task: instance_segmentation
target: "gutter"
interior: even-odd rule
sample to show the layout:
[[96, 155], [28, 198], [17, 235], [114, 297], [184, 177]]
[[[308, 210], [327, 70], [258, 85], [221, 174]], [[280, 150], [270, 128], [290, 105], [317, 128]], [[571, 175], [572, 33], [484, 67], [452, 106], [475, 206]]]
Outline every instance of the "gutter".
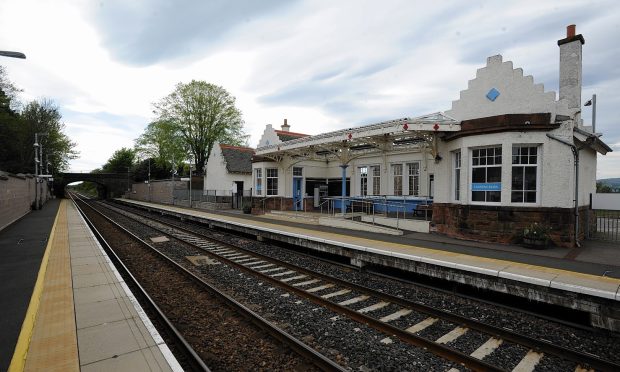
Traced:
[[579, 151], [589, 145], [591, 141], [591, 138], [588, 138], [583, 146], [579, 147], [572, 143], [564, 139], [555, 136], [551, 134], [547, 133], [547, 137], [548, 137], [570, 147], [572, 151], [574, 157], [575, 171], [575, 186], [574, 209], [575, 228], [574, 226], [575, 246], [580, 248], [581, 246], [578, 240], [579, 224], [578, 201], [579, 193]]

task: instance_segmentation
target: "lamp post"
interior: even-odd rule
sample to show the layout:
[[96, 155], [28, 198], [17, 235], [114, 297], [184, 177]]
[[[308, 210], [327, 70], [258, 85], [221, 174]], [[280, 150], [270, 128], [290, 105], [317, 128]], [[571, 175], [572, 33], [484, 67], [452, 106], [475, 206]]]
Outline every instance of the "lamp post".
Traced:
[[151, 202], [151, 163], [151, 159], [149, 156], [148, 163], [148, 201]]
[[596, 133], [595, 129], [596, 113], [596, 94], [593, 94], [591, 99], [587, 101], [584, 105], [585, 106], [592, 106], [592, 133]]
[[174, 177], [176, 172], [175, 167], [175, 161], [174, 156], [173, 154], [172, 161], [172, 169], [171, 174], [172, 178], [171, 189], [171, 200], [173, 206], [174, 204]]
[[39, 146], [38, 139], [38, 135], [39, 134], [35, 133], [35, 141], [33, 145], [34, 149], [34, 153], [35, 171], [34, 173], [36, 178], [39, 172], [38, 170], [39, 162], [38, 154]]
[[192, 208], [192, 164], [190, 159], [189, 170], [189, 208]]
[[24, 53], [11, 51], [0, 51], [0, 56], [10, 57], [13, 58], [26, 59], [26, 57]]

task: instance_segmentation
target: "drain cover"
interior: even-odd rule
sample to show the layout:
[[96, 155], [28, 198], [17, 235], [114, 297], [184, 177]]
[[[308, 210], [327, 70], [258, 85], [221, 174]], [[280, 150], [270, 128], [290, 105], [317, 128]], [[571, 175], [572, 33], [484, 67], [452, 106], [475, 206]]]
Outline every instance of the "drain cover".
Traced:
[[150, 240], [155, 243], [158, 243], [170, 241], [169, 240], [167, 237], [163, 236], [158, 236], [156, 237], [151, 237]]
[[190, 262], [196, 266], [200, 266], [209, 265], [219, 264], [219, 262], [206, 256], [186, 256], [185, 258], [189, 260]]

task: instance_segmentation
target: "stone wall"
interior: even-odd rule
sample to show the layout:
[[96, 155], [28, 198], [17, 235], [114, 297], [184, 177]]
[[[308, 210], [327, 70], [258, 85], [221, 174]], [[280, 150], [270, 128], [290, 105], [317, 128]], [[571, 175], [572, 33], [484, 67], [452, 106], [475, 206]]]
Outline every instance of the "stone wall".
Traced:
[[[489, 206], [467, 205], [444, 203], [434, 203], [433, 208], [433, 222], [436, 232], [452, 237], [472, 240], [507, 244], [512, 243], [520, 243], [520, 234], [525, 228], [534, 223], [538, 223], [551, 228], [549, 235], [554, 245], [565, 247], [574, 247], [574, 208], [556, 208]], [[580, 207], [580, 227], [579, 240], [583, 239], [588, 220], [588, 215], [592, 212], [586, 207]]]
[[[294, 201], [292, 198], [288, 198], [275, 196], [264, 200], [264, 205], [263, 202], [264, 197], [253, 197], [253, 203], [252, 207], [253, 209], [253, 213], [263, 213], [263, 206], [266, 213], [271, 210], [284, 211], [292, 211], [295, 209], [293, 207]], [[305, 197], [304, 200], [305, 211], [314, 211], [315, 209], [313, 205], [313, 197]]]
[[0, 231], [28, 213], [35, 206], [35, 198], [39, 200], [39, 205], [44, 204], [51, 196], [49, 191], [47, 182], [37, 183], [32, 175], [24, 175], [20, 174], [16, 175], [0, 172]]
[[[151, 183], [136, 183], [132, 185], [132, 191], [130, 194], [129, 198], [133, 200], [147, 201], [152, 202], [166, 204], [172, 204], [172, 192], [171, 190], [172, 180], [164, 180], [162, 181], [151, 181]], [[187, 189], [187, 182], [174, 180], [175, 189]]]

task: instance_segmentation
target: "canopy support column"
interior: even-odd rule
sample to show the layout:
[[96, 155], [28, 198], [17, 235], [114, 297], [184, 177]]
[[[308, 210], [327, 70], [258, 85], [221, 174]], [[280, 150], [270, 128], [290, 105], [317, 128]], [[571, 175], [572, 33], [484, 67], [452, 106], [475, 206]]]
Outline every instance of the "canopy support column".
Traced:
[[343, 218], [344, 218], [346, 210], [345, 201], [346, 196], [347, 198], [346, 187], [346, 171], [348, 167], [348, 164], [344, 164], [339, 166], [342, 168], [342, 181], [341, 198], [342, 196], [341, 205], [341, 211]]

